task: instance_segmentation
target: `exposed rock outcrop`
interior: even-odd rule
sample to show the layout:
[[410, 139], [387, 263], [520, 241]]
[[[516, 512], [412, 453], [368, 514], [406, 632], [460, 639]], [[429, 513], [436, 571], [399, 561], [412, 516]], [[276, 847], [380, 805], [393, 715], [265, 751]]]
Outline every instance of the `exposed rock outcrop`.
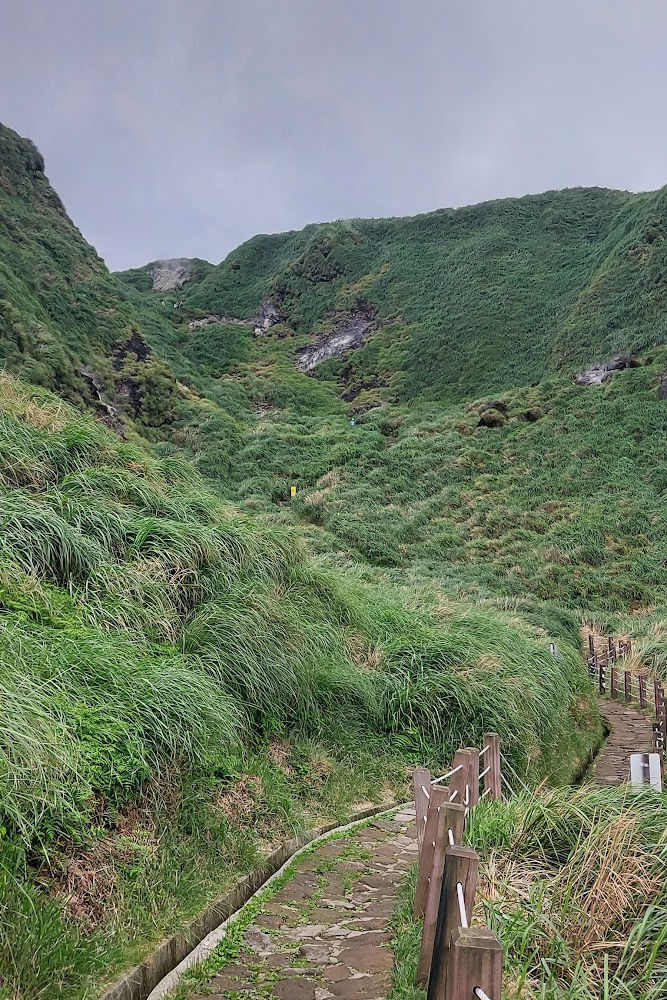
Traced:
[[255, 336], [260, 336], [264, 334], [274, 325], [278, 323], [283, 319], [275, 303], [269, 297], [261, 303], [258, 315], [253, 319]]
[[174, 258], [155, 261], [147, 266], [146, 270], [152, 279], [154, 291], [164, 291], [179, 288], [192, 277], [193, 270], [192, 261], [186, 258]]
[[193, 319], [188, 321], [187, 325], [190, 330], [195, 330], [202, 329], [210, 325], [219, 324], [229, 324], [242, 325], [246, 326], [251, 324], [254, 320], [244, 320], [224, 315], [211, 314], [198, 319]]
[[580, 386], [600, 385], [604, 382], [614, 373], [621, 370], [637, 367], [638, 363], [636, 359], [629, 355], [621, 355], [619, 354], [604, 362], [591, 365], [577, 374], [574, 378], [575, 383]]
[[658, 400], [667, 400], [667, 373], [659, 377], [658, 396]]
[[146, 361], [151, 352], [149, 347], [146, 343], [138, 330], [133, 328], [126, 342], [118, 346], [113, 355], [113, 366], [116, 371], [120, 371], [126, 358], [130, 353], [135, 354], [139, 361]]
[[298, 369], [304, 372], [312, 371], [315, 367], [325, 361], [342, 356], [351, 350], [362, 346], [377, 326], [371, 309], [363, 309], [339, 319], [332, 330], [322, 336], [311, 346], [303, 349], [299, 352], [296, 363]]
[[120, 412], [106, 397], [102, 380], [90, 367], [81, 367], [78, 372], [86, 382], [99, 410], [99, 419], [113, 431], [121, 437], [125, 438], [125, 431]]
[[188, 320], [187, 325], [190, 330], [198, 330], [214, 324], [232, 324], [246, 326], [253, 326], [255, 336], [261, 336], [268, 332], [271, 327], [282, 321], [284, 317], [280, 313], [277, 305], [268, 297], [261, 304], [257, 315], [244, 319], [223, 314], [212, 314], [199, 318]]

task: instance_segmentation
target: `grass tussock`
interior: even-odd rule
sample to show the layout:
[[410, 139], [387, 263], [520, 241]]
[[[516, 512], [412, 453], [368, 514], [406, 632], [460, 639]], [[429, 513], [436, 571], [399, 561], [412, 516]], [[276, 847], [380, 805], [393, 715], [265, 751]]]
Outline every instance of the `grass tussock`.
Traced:
[[586, 786], [577, 790], [537, 792], [534, 798], [521, 797], [506, 806], [493, 806], [475, 816], [468, 839], [485, 850], [485, 858], [480, 891], [485, 919], [500, 935], [507, 952], [505, 996], [569, 998], [624, 997], [653, 1000], [661, 995], [667, 970], [667, 898], [665, 880], [667, 811], [664, 796], [622, 788], [602, 789]]

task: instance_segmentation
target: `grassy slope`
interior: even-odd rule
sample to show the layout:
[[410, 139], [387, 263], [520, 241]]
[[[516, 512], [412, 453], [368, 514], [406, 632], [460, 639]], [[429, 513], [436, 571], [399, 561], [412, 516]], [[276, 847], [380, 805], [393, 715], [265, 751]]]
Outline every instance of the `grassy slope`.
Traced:
[[[296, 509], [308, 524], [318, 524], [333, 534], [341, 545], [387, 566], [410, 566], [423, 577], [442, 576], [459, 591], [480, 589], [516, 598], [526, 595], [601, 612], [654, 606], [665, 601], [664, 548], [667, 537], [667, 521], [664, 510], [667, 409], [656, 393], [657, 375], [667, 363], [667, 352], [658, 363], [619, 374], [604, 387], [582, 390], [560, 381], [506, 394], [507, 424], [498, 428], [479, 427], [478, 409], [395, 408], [370, 412], [348, 435], [357, 444], [357, 454], [334, 461], [332, 470], [311, 484], [307, 477]], [[274, 463], [264, 462], [264, 471], [277, 473], [289, 441], [283, 427], [273, 434], [283, 446], [266, 444]], [[377, 432], [391, 424], [396, 442]], [[370, 439], [364, 454], [357, 442]]]
[[354, 354], [346, 378], [351, 383], [379, 377], [390, 381], [399, 398], [469, 396], [530, 383], [557, 369], [606, 357], [617, 351], [639, 351], [665, 340], [663, 312], [667, 269], [665, 245], [667, 194], [664, 190], [639, 196], [601, 189], [572, 189], [401, 219], [362, 220], [308, 227], [301, 232], [255, 237], [235, 251], [200, 282], [184, 287], [183, 312], [198, 310], [242, 317], [255, 313], [262, 298], [271, 295], [292, 331], [311, 334], [331, 325], [331, 314], [365, 303], [376, 310], [381, 328], [368, 345]]
[[30, 381], [63, 390], [74, 399], [85, 395], [85, 385], [73, 369], [97, 355], [108, 355], [127, 333], [133, 319], [117, 290], [117, 285], [102, 261], [74, 227], [44, 174], [44, 162], [36, 148], [7, 128], [0, 126], [0, 344], [4, 365]]
[[[577, 737], [574, 723], [591, 722], [572, 624], [561, 623], [552, 634], [562, 646], [563, 659], [548, 656], [548, 632], [496, 607], [408, 605], [400, 592], [339, 574], [308, 558], [297, 535], [224, 504], [182, 462], [158, 461], [139, 445], [122, 443], [45, 392], [4, 376], [0, 381], [1, 514], [0, 684], [6, 711], [0, 732], [3, 898], [0, 968], [6, 987], [30, 998], [50, 995], [55, 977], [62, 996], [83, 997], [88, 977], [117, 969], [240, 868], [252, 864], [258, 836], [271, 839], [304, 822], [306, 814], [344, 815], [354, 799], [380, 796], [387, 785], [399, 788], [410, 760], [445, 761], [457, 744], [491, 726], [502, 730], [508, 752], [522, 769], [566, 777], [595, 731]], [[73, 921], [61, 927], [62, 899]]]
[[[296, 482], [300, 495], [292, 510], [316, 551], [368, 562], [394, 580], [409, 571], [412, 586], [428, 581], [448, 593], [563, 604], [575, 612], [602, 616], [633, 611], [629, 630], [648, 637], [655, 663], [665, 660], [662, 611], [666, 603], [663, 548], [667, 529], [663, 505], [667, 407], [657, 394], [658, 380], [667, 370], [664, 342], [666, 190], [639, 196], [596, 189], [575, 189], [416, 217], [307, 227], [303, 232], [253, 238], [183, 293], [183, 308], [172, 317], [179, 346], [208, 397], [229, 400], [241, 423], [222, 489], [252, 509], [274, 510]], [[359, 303], [375, 308], [380, 326], [364, 347], [305, 376], [293, 370], [297, 351]], [[198, 312], [250, 316], [268, 295], [285, 318], [265, 336], [254, 338], [249, 327], [214, 325], [192, 332], [178, 322]], [[572, 367], [616, 352], [639, 352], [641, 367], [617, 375], [603, 388], [582, 389], [571, 385]], [[215, 475], [216, 463], [205, 458], [217, 435], [185, 431], [186, 450], [200, 453], [203, 471]], [[480, 409], [497, 395], [509, 407], [503, 427], [477, 427]], [[550, 609], [541, 605], [530, 612], [543, 617]]]
[[[134, 426], [155, 439], [169, 439], [179, 421], [206, 418], [219, 408], [180, 388], [171, 361], [175, 361], [181, 375], [187, 376], [187, 360], [168, 347], [173, 339], [173, 324], [136, 294], [132, 282], [119, 283], [72, 223], [44, 173], [43, 159], [33, 144], [0, 124], [0, 365], [29, 382], [55, 390], [70, 402], [104, 412], [97, 394], [81, 370], [93, 375], [101, 387], [104, 401], [114, 406], [130, 435]], [[127, 346], [132, 337], [139, 345], [139, 355]]]

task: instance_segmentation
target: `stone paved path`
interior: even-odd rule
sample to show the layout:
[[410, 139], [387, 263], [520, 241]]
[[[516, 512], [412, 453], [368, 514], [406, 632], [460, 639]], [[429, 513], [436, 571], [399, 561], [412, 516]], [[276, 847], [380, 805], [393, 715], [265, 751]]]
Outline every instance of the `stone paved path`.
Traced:
[[602, 785], [618, 785], [630, 780], [630, 754], [634, 752], [652, 752], [652, 722], [632, 708], [619, 701], [605, 698], [601, 698], [599, 703], [601, 711], [607, 722], [610, 732], [607, 742], [594, 761], [592, 769], [592, 777], [595, 782]]
[[294, 876], [276, 893], [267, 900], [251, 925], [244, 932], [241, 953], [210, 980], [207, 992], [193, 995], [191, 1000], [219, 1000], [248, 995], [268, 1000], [382, 1000], [390, 990], [393, 960], [390, 945], [389, 924], [396, 906], [396, 890], [406, 870], [418, 858], [413, 809], [407, 809], [388, 820], [379, 820], [336, 839], [330, 839], [296, 860]]

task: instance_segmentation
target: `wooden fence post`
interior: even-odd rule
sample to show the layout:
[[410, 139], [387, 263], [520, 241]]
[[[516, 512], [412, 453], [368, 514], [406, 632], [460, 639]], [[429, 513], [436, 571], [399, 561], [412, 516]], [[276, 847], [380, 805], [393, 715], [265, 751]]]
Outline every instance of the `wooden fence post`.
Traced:
[[445, 819], [442, 809], [444, 805], [449, 803], [449, 788], [431, 784], [430, 797], [427, 810], [423, 841], [419, 861], [419, 871], [413, 911], [415, 918], [423, 916], [426, 902], [436, 846], [442, 844], [443, 855], [447, 844], [445, 829], [444, 834], [444, 842], [442, 829]]
[[664, 753], [665, 743], [662, 732], [661, 724], [657, 721], [652, 723], [653, 743], [653, 748], [654, 752]]
[[[455, 849], [450, 845], [448, 832], [451, 828], [456, 849], [461, 850], [460, 844], [463, 834], [465, 815], [464, 805], [450, 803], [441, 808], [441, 814], [444, 818], [442, 825], [442, 833], [436, 845], [424, 909], [424, 920], [420, 952], [420, 964], [418, 970], [418, 979], [422, 968], [425, 967], [424, 982], [428, 979], [436, 932], [447, 852]], [[424, 966], [421, 958], [424, 954]]]
[[599, 664], [599, 690], [600, 694], [606, 694], [606, 670], [605, 672], [606, 665], [606, 661], [602, 662], [602, 660]]
[[484, 779], [484, 790], [489, 790], [488, 797], [492, 799], [502, 799], [501, 777], [500, 736], [496, 733], [485, 733], [483, 736], [483, 746], [488, 746], [489, 748], [484, 756], [484, 767], [491, 766]]
[[663, 742], [664, 746], [667, 742], [667, 711], [665, 701], [664, 688], [660, 683], [656, 683], [656, 718], [660, 726], [660, 730], [662, 734]]
[[[443, 810], [445, 814], [445, 827], [447, 834], [451, 829], [453, 845], [448, 835], [447, 839], [447, 849], [451, 846], [461, 846], [463, 838], [465, 822], [465, 811], [464, 807], [450, 802], [445, 806]], [[444, 854], [443, 856], [443, 866], [444, 864]]]
[[467, 788], [467, 803], [464, 796], [464, 804], [469, 810], [475, 807], [479, 800], [479, 786], [480, 754], [478, 748], [465, 748], [469, 755], [468, 781]]
[[631, 702], [632, 698], [631, 679], [631, 674], [629, 670], [624, 670], [624, 692], [626, 704], [627, 703]]
[[663, 750], [665, 743], [663, 735], [661, 715], [662, 689], [658, 680], [654, 680], [653, 687], [653, 702], [655, 721], [652, 725], [654, 750], [659, 752]]
[[418, 982], [429, 982], [429, 1000], [433, 989], [435, 995], [441, 995], [446, 987], [442, 981], [447, 975], [446, 957], [453, 931], [461, 925], [457, 886], [459, 882], [462, 886], [466, 912], [469, 918], [473, 909], [479, 864], [479, 858], [476, 852], [470, 848], [462, 847], [450, 847], [446, 852], [441, 890], [438, 902], [437, 917], [432, 936], [423, 935], [418, 968]]
[[428, 1000], [475, 1000], [474, 989], [482, 989], [491, 1000], [500, 1000], [502, 988], [502, 975], [503, 953], [502, 946], [496, 934], [488, 928], [457, 928], [452, 935], [452, 941], [446, 957], [447, 971], [444, 981], [444, 991], [429, 993]]
[[644, 674], [640, 674], [638, 679], [639, 689], [639, 695], [640, 707], [643, 711], [647, 706], [646, 681], [646, 677]]
[[424, 789], [430, 793], [431, 783], [432, 778], [430, 770], [423, 768], [416, 768], [413, 773], [413, 791], [415, 804], [417, 837], [419, 851], [421, 851], [424, 835], [424, 830], [428, 806], [428, 797], [425, 792]]
[[450, 791], [450, 801], [454, 801], [458, 804], [465, 805], [466, 784], [469, 784], [470, 756], [469, 752], [463, 748], [456, 751], [453, 760], [452, 769], [456, 772], [452, 774], [449, 781]]
[[597, 679], [598, 667], [598, 659], [596, 654], [592, 654], [594, 655], [588, 660], [588, 668], [589, 676], [593, 679]]
[[616, 700], [617, 694], [617, 669], [614, 665], [611, 668], [610, 690], [611, 698]]
[[589, 633], [588, 638], [589, 655], [592, 657], [595, 653], [595, 647], [593, 635], [592, 633]]

